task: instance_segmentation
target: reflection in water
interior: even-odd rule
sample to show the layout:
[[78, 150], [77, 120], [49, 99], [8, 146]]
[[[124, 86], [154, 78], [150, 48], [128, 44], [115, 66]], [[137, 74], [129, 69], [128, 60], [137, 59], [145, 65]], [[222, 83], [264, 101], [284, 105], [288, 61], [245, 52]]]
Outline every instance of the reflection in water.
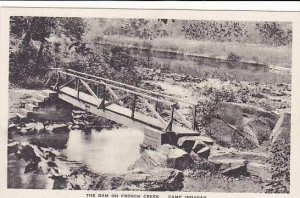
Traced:
[[143, 141], [143, 132], [135, 129], [127, 128], [122, 128], [118, 129], [108, 130], [103, 130], [99, 132], [93, 129], [90, 135], [78, 130], [70, 131], [69, 135], [69, 139], [67, 144], [67, 148], [62, 151], [62, 154], [66, 156], [68, 160], [79, 161], [88, 166], [92, 171], [100, 173], [118, 173], [125, 172], [129, 166], [137, 160], [139, 156], [139, 146]]

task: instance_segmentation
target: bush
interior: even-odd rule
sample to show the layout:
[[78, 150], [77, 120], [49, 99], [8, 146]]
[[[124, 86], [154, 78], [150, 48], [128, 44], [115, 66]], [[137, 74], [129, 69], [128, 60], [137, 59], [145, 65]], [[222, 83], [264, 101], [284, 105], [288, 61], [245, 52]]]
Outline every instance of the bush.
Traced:
[[240, 62], [241, 58], [241, 57], [233, 53], [229, 53], [228, 58], [227, 56], [227, 61], [232, 62], [230, 63]]

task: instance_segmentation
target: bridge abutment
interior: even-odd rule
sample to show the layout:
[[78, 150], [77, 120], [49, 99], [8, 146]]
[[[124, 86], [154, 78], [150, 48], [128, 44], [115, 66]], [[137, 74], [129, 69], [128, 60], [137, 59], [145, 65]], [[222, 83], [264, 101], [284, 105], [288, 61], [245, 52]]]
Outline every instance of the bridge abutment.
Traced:
[[48, 90], [44, 90], [40, 92], [41, 93], [35, 95], [30, 104], [25, 104], [25, 108], [21, 109], [20, 113], [17, 115], [21, 118], [25, 118], [32, 119], [40, 121], [45, 121], [64, 122], [71, 121], [72, 119], [72, 105], [58, 98], [58, 94], [56, 92]]

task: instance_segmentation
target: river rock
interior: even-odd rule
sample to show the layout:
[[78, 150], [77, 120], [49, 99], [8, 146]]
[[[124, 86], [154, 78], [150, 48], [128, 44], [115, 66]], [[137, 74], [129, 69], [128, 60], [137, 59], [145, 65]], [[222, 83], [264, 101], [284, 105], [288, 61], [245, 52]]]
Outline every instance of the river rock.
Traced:
[[73, 175], [68, 178], [68, 180], [67, 189], [80, 190], [90, 190], [91, 187], [93, 182], [93, 178], [88, 175], [79, 174], [77, 175]]
[[197, 151], [198, 156], [202, 158], [208, 159], [208, 158], [210, 154], [210, 147], [207, 146]]
[[49, 131], [55, 133], [67, 132], [69, 131], [68, 126], [67, 124], [52, 124], [48, 125], [45, 127], [46, 131]]
[[8, 127], [8, 133], [16, 133], [17, 131], [17, 126], [14, 124], [10, 124]]
[[25, 127], [23, 127], [24, 130], [26, 130], [26, 133], [34, 133], [35, 131], [35, 123], [29, 123], [25, 124]]
[[80, 129], [80, 126], [78, 125], [72, 125], [70, 128], [73, 130]]
[[167, 156], [155, 151], [149, 150], [144, 150], [146, 151], [142, 152], [140, 157], [134, 164], [130, 169], [140, 168], [141, 169], [147, 169], [157, 167], [166, 167], [167, 165]]
[[222, 145], [228, 147], [234, 147], [238, 149], [243, 149], [245, 150], [254, 149], [260, 146], [264, 142], [268, 141], [271, 133], [278, 119], [278, 117], [275, 113], [267, 111], [263, 109], [255, 107], [250, 105], [237, 103], [222, 102], [217, 104], [214, 113], [216, 116], [213, 117], [208, 125], [207, 129], [212, 136], [217, 141]]
[[17, 142], [12, 142], [8, 144], [8, 151], [9, 155], [11, 153], [17, 153], [19, 149], [19, 143]]
[[38, 170], [38, 162], [34, 161], [31, 161], [27, 163], [25, 167], [24, 173], [27, 174], [25, 173], [32, 172]]
[[162, 144], [164, 145], [161, 145], [156, 148], [156, 151], [166, 156], [168, 156], [170, 152], [170, 150], [178, 148], [174, 145], [166, 144]]
[[222, 149], [224, 150], [214, 150], [212, 154], [210, 155], [209, 159], [212, 161], [217, 161], [229, 159], [234, 160], [234, 159], [239, 160], [247, 160], [251, 162], [263, 163], [267, 163], [266, 162], [268, 158], [270, 156], [264, 153], [247, 151], [244, 152], [233, 149], [227, 149], [229, 150]]
[[193, 150], [196, 140], [194, 137], [183, 137], [179, 138], [177, 143], [179, 147], [180, 147], [184, 150], [189, 153]]
[[22, 129], [19, 130], [19, 133], [22, 135], [26, 135], [27, 134], [27, 130], [22, 128]]
[[195, 142], [193, 149], [193, 151], [197, 153], [197, 152], [206, 147], [207, 147], [207, 144], [206, 144], [202, 141], [199, 140]]
[[167, 166], [168, 168], [172, 168], [182, 170], [188, 167], [192, 162], [192, 160], [189, 154], [185, 151], [181, 149], [175, 148], [176, 149], [171, 149], [168, 155], [167, 156]]
[[184, 176], [182, 172], [178, 170], [167, 168], [154, 168], [156, 169], [142, 170], [133, 170], [121, 176], [123, 177], [125, 181], [123, 185], [116, 189], [119, 190], [129, 190], [152, 191], [175, 191], [180, 190], [183, 188], [183, 184]]
[[247, 171], [247, 164], [246, 162], [241, 165], [238, 165], [230, 167], [222, 171], [222, 174], [229, 177], [238, 177], [242, 175], [249, 175], [249, 173]]
[[34, 128], [37, 132], [41, 132], [45, 130], [43, 129], [45, 129], [43, 124], [44, 123], [38, 122], [34, 124]]

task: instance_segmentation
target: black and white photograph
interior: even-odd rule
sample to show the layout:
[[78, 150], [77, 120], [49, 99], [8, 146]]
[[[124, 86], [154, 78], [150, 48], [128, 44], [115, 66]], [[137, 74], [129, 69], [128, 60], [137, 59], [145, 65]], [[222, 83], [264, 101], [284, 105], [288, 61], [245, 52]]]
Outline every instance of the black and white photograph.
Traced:
[[294, 28], [292, 22], [280, 20], [244, 19], [242, 13], [237, 20], [189, 18], [151, 17], [119, 17], [109, 17], [10, 15], [9, 20], [9, 70], [7, 138], [3, 144], [7, 146], [7, 190], [32, 189], [64, 191], [75, 190], [108, 191], [134, 191], [240, 193], [289, 194], [290, 190], [292, 63]]

